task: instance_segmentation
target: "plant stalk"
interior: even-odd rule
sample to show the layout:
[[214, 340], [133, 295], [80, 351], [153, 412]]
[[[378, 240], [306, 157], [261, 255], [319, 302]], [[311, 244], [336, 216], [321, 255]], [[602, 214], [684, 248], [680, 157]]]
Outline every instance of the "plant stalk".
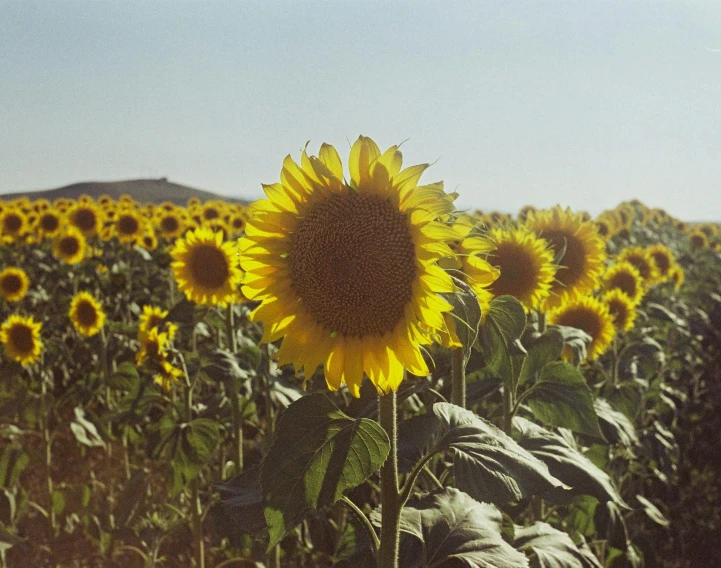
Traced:
[[466, 387], [465, 364], [463, 348], [455, 348], [451, 350], [452, 358], [452, 380], [451, 403], [464, 408], [466, 407]]
[[52, 435], [50, 431], [49, 418], [48, 410], [46, 406], [47, 392], [47, 383], [44, 376], [40, 375], [41, 387], [41, 401], [40, 415], [45, 453], [46, 485], [48, 496], [48, 513], [51, 535], [55, 535], [56, 531], [56, 516], [53, 503], [54, 487], [52, 476]]
[[[232, 418], [233, 424], [233, 439], [236, 445], [235, 460], [235, 473], [238, 474], [242, 472], [244, 459], [243, 448], [243, 430], [242, 417], [240, 409], [238, 386], [233, 380], [231, 391]], [[234, 320], [233, 304], [229, 304], [226, 309], [226, 334], [230, 351], [235, 354], [237, 347]]]
[[388, 457], [380, 469], [381, 485], [381, 530], [380, 543], [378, 551], [378, 568], [398, 568], [399, 554], [399, 534], [401, 505], [398, 482], [397, 443], [397, 418], [396, 395], [394, 391], [384, 395], [379, 396], [379, 422], [386, 432], [390, 441], [390, 449]]

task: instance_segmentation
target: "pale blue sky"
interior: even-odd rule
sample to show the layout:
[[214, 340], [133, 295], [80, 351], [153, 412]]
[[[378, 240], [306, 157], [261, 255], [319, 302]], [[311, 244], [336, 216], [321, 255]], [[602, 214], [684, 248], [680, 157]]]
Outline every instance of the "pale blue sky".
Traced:
[[367, 2], [14, 1], [0, 0], [0, 192], [49, 188], [77, 181], [159, 177], [225, 194], [251, 198], [261, 196], [260, 183], [275, 183], [285, 154], [297, 155], [308, 139], [313, 153], [324, 140], [337, 146], [342, 156], [359, 133], [373, 137], [383, 147], [402, 141], [406, 163], [435, 162], [424, 180], [444, 179], [448, 189], [460, 192], [459, 206], [514, 211], [527, 202], [542, 207], [558, 203], [595, 212], [634, 196], [686, 219], [721, 219], [721, 1], [587, 1]]

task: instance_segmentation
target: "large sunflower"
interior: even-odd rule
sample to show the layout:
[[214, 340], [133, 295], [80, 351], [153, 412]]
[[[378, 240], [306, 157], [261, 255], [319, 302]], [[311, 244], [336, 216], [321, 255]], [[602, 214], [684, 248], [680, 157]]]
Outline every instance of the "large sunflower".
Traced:
[[281, 183], [263, 187], [269, 199], [254, 203], [250, 209], [245, 238], [241, 239], [241, 265], [247, 273], [242, 290], [247, 299], [263, 301], [250, 317], [265, 322], [265, 342], [285, 337], [277, 355], [281, 364], [291, 363], [309, 378], [324, 360], [327, 385], [334, 391], [345, 382], [353, 396], [358, 396], [364, 372], [381, 394], [398, 389], [406, 369], [417, 375], [429, 374], [419, 346], [431, 343], [435, 332], [445, 328], [443, 313], [453, 309], [438, 293], [455, 291], [451, 277], [435, 264], [439, 258], [453, 254], [446, 243], [454, 233], [434, 219], [453, 211], [452, 201], [440, 183], [419, 187], [417, 183], [427, 164], [402, 168], [402, 156], [396, 145], [382, 153], [373, 140], [362, 136], [352, 145], [349, 160], [350, 181], [345, 181], [340, 157], [332, 146], [323, 144], [317, 158], [303, 152], [300, 166], [289, 155], [282, 164]]
[[0, 327], [0, 341], [4, 346], [6, 354], [12, 359], [23, 365], [29, 365], [39, 360], [42, 349], [42, 343], [40, 337], [41, 323], [35, 322], [32, 316], [25, 317], [18, 315], [11, 315]]
[[18, 302], [24, 298], [29, 288], [29, 280], [24, 270], [16, 267], [8, 267], [0, 272], [0, 297], [9, 302]]
[[673, 254], [664, 244], [657, 244], [648, 248], [648, 253], [657, 271], [657, 281], [661, 282], [667, 280], [670, 275], [670, 271], [675, 262]]
[[632, 300], [623, 292], [619, 289], [612, 289], [603, 295], [603, 302], [607, 305], [615, 326], [618, 331], [622, 330], [627, 331], [633, 328], [636, 316], [636, 307]]
[[618, 289], [626, 294], [636, 306], [639, 302], [640, 303], [646, 291], [646, 287], [640, 273], [635, 266], [627, 262], [619, 262], [609, 267], [603, 277], [604, 289], [609, 290]]
[[570, 209], [563, 210], [560, 206], [556, 206], [549, 211], [530, 212], [525, 225], [548, 242], [556, 257], [557, 271], [548, 297], [543, 307], [550, 309], [557, 307], [566, 301], [591, 293], [598, 285], [599, 278], [604, 266], [605, 256], [605, 243], [599, 235], [595, 223], [585, 220], [582, 213], [572, 213]]
[[84, 336], [91, 337], [99, 333], [105, 322], [106, 316], [99, 301], [90, 294], [86, 292], [80, 292], [74, 296], [71, 303], [69, 313], [69, 317], [73, 325], [78, 332]]
[[101, 210], [91, 201], [85, 201], [77, 204], [68, 211], [67, 216], [69, 223], [80, 231], [86, 237], [91, 237], [98, 233], [102, 226], [103, 221]]
[[603, 354], [614, 338], [616, 331], [608, 306], [592, 296], [585, 296], [563, 304], [548, 314], [548, 323], [576, 328], [586, 332], [592, 339], [587, 352], [587, 360], [593, 360]]
[[494, 244], [494, 249], [488, 257], [489, 263], [500, 270], [500, 275], [488, 288], [494, 296], [511, 295], [515, 297], [529, 310], [540, 307], [549, 294], [556, 272], [556, 268], [553, 263], [553, 254], [545, 240], [538, 237], [535, 233], [524, 228], [517, 229], [493, 229], [489, 235]]
[[55, 237], [53, 243], [53, 254], [58, 258], [69, 264], [76, 264], [84, 259], [87, 247], [86, 242], [81, 232], [73, 226], [67, 228]]
[[242, 272], [238, 266], [237, 244], [233, 242], [223, 242], [222, 232], [215, 233], [205, 227], [188, 233], [184, 238], [177, 240], [171, 254], [173, 259], [172, 268], [179, 289], [184, 292], [188, 299], [199, 304], [226, 305], [233, 300], [236, 289], [242, 278]]
[[638, 271], [645, 284], [650, 285], [654, 283], [658, 280], [658, 271], [649, 253], [648, 249], [638, 246], [624, 248], [617, 257], [617, 262], [627, 262], [633, 265]]

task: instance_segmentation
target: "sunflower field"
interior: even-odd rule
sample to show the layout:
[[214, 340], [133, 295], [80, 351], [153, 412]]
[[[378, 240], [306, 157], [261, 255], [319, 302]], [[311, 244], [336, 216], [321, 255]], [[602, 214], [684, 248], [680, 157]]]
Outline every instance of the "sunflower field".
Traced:
[[345, 170], [337, 150], [323, 143], [316, 155], [284, 159], [279, 182], [264, 186], [267, 197], [248, 206], [223, 201], [141, 204], [130, 197], [0, 201], [0, 566], [17, 567], [519, 568], [684, 567], [719, 566], [721, 541], [721, 225], [684, 223], [666, 212], [632, 200], [596, 216], [557, 207], [543, 211], [527, 205], [517, 214], [459, 211], [441, 182], [420, 184], [428, 164], [403, 167], [399, 148], [382, 149], [363, 135], [352, 145]]

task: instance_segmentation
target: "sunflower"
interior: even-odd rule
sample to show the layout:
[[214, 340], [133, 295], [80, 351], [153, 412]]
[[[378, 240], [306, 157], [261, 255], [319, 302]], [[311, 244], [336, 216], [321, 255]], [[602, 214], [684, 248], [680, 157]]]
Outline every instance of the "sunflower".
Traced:
[[134, 209], [124, 209], [118, 213], [114, 224], [115, 234], [120, 242], [125, 244], [134, 243], [141, 237], [143, 228], [143, 223], [139, 214]]
[[12, 267], [8, 267], [0, 272], [0, 296], [8, 302], [20, 302], [25, 296], [29, 287], [29, 280], [24, 270], [20, 268]]
[[697, 249], [706, 248], [708, 245], [708, 237], [702, 230], [697, 230], [692, 232], [689, 236], [690, 242], [692, 248]]
[[617, 262], [627, 262], [633, 265], [638, 271], [644, 282], [649, 285], [657, 281], [658, 277], [658, 271], [649, 253], [648, 249], [639, 246], [624, 248], [617, 257]]
[[73, 298], [70, 306], [69, 317], [76, 330], [81, 334], [87, 337], [91, 337], [99, 333], [104, 324], [106, 316], [99, 301], [90, 294], [86, 292], [79, 292]]
[[[168, 311], [156, 306], [145, 305], [138, 321], [138, 339], [142, 344], [151, 329], [159, 328], [165, 323], [165, 319], [168, 315]], [[175, 328], [169, 333], [171, 340], [175, 334]]]
[[648, 248], [648, 254], [649, 254], [658, 274], [657, 281], [660, 282], [667, 280], [671, 269], [675, 262], [673, 254], [667, 247], [661, 244], [657, 244]]
[[140, 246], [149, 251], [152, 251], [156, 249], [158, 244], [158, 240], [151, 228], [146, 230], [139, 242]]
[[[587, 353], [587, 360], [594, 360], [604, 352], [612, 342], [616, 332], [608, 306], [595, 298], [590, 296], [584, 296], [563, 304], [548, 314], [548, 323], [576, 328], [582, 330], [592, 338]], [[564, 355], [567, 359], [569, 354]]]
[[640, 273], [635, 266], [627, 262], [619, 262], [609, 267], [603, 278], [604, 288], [607, 290], [617, 289], [625, 293], [636, 306], [640, 303], [646, 291], [646, 287]]
[[3, 237], [12, 241], [24, 235], [28, 230], [28, 224], [26, 215], [21, 210], [14, 207], [6, 208], [0, 217], [0, 231]]
[[74, 227], [70, 226], [56, 236], [53, 242], [53, 254], [59, 259], [69, 264], [77, 264], [85, 258], [86, 248], [86, 242], [81, 232]]
[[245, 228], [246, 220], [244, 213], [236, 213], [229, 218], [228, 224], [234, 234], [239, 234], [243, 232]]
[[25, 317], [18, 315], [11, 315], [0, 327], [0, 341], [4, 346], [7, 355], [12, 359], [23, 365], [29, 365], [38, 361], [42, 350], [42, 343], [40, 337], [41, 327], [41, 323], [35, 322], [32, 316]]
[[167, 361], [168, 353], [170, 346], [171, 340], [167, 332], [160, 332], [158, 327], [150, 329], [141, 343], [141, 348], [136, 357], [137, 364], [140, 365], [144, 364], [154, 366], [162, 366], [163, 362]]
[[675, 263], [671, 269], [669, 275], [670, 280], [673, 282], [675, 291], [679, 291], [684, 282], [685, 278], [685, 273], [681, 266]]
[[69, 223], [80, 231], [86, 238], [93, 236], [98, 233], [103, 223], [101, 210], [91, 201], [89, 202], [82, 202], [77, 204], [68, 211], [67, 216]]
[[53, 237], [57, 235], [61, 228], [62, 222], [62, 215], [58, 212], [52, 209], [41, 212], [35, 225], [38, 235], [42, 238]]
[[217, 201], [207, 201], [200, 209], [200, 215], [203, 222], [209, 222], [217, 220], [221, 218], [223, 214], [224, 206], [221, 202]]
[[184, 238], [177, 240], [171, 254], [173, 260], [172, 267], [178, 287], [190, 301], [200, 304], [210, 304], [225, 305], [233, 301], [234, 291], [242, 279], [242, 272], [238, 266], [237, 244], [230, 242], [223, 242], [222, 232], [215, 233], [206, 228], [201, 228], [187, 234]]
[[553, 255], [546, 241], [524, 227], [517, 229], [493, 229], [489, 235], [494, 244], [494, 250], [489, 254], [488, 262], [500, 270], [500, 275], [488, 288], [494, 296], [511, 295], [517, 298], [527, 310], [538, 308], [549, 295], [556, 271], [553, 261]]
[[345, 181], [340, 157], [332, 146], [323, 144], [317, 157], [302, 153], [300, 166], [289, 155], [282, 164], [281, 183], [263, 187], [269, 199], [252, 204], [244, 238], [240, 240], [242, 268], [247, 271], [242, 290], [247, 299], [263, 302], [250, 316], [265, 323], [264, 342], [284, 338], [277, 355], [281, 364], [292, 363], [296, 369], [303, 368], [307, 380], [324, 360], [328, 388], [335, 390], [345, 383], [354, 397], [359, 395], [364, 372], [381, 394], [398, 389], [406, 369], [419, 376], [429, 372], [419, 346], [430, 344], [437, 330], [445, 329], [443, 314], [453, 307], [437, 294], [455, 290], [450, 276], [435, 264], [438, 259], [453, 254], [446, 243], [455, 233], [434, 219], [453, 211], [452, 197], [444, 193], [442, 183], [418, 187], [418, 181], [428, 164], [402, 168], [402, 156], [396, 145], [382, 153], [373, 140], [362, 135], [352, 146], [349, 159], [350, 181]]
[[603, 296], [603, 302], [607, 305], [617, 331], [628, 331], [633, 328], [634, 323], [636, 316], [636, 308], [634, 303], [625, 293], [618, 289], [612, 289]]
[[548, 242], [556, 257], [557, 271], [548, 297], [543, 307], [552, 309], [569, 300], [591, 293], [598, 285], [599, 277], [604, 267], [605, 255], [605, 243], [598, 233], [595, 224], [584, 220], [581, 213], [572, 213], [570, 209], [563, 210], [559, 205], [552, 209], [529, 214], [525, 225]]
[[155, 223], [156, 229], [161, 236], [169, 240], [179, 237], [182, 233], [184, 228], [184, 223], [181, 215], [177, 212], [173, 210], [167, 210], [163, 209], [156, 218]]
[[529, 214], [537, 211], [535, 207], [531, 205], [523, 205], [518, 213], [517, 217], [518, 223], [524, 223], [527, 219]]

